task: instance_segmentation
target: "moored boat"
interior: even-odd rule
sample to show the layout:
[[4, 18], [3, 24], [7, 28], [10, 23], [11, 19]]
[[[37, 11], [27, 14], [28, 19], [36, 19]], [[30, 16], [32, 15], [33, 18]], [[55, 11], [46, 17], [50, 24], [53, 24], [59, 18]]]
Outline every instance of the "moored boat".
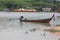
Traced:
[[36, 22], [45, 23], [49, 23], [50, 21], [54, 16], [54, 14], [51, 18], [41, 19], [37, 19], [33, 20], [35, 19], [31, 19], [25, 18], [25, 20], [23, 16], [21, 16], [20, 21], [27, 22]]

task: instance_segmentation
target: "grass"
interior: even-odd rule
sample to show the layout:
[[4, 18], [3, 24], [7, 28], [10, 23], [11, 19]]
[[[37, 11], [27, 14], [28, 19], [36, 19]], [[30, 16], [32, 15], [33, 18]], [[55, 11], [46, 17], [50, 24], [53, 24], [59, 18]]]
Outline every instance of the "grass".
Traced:
[[60, 32], [60, 30], [48, 29], [43, 30], [45, 31], [56, 32]]
[[60, 40], [60, 39], [59, 38], [59, 40]]
[[60, 25], [56, 25], [56, 26], [60, 26]]

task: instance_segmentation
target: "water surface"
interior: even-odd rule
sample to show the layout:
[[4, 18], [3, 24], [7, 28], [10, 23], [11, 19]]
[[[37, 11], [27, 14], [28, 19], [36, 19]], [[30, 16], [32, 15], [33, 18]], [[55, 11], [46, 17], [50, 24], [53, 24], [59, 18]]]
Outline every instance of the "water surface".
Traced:
[[[43, 28], [44, 26], [47, 26], [48, 27], [49, 26], [48, 23], [46, 24], [45, 22], [43, 25], [42, 23], [33, 23], [33, 22], [20, 22], [20, 20], [19, 19], [22, 14], [24, 16], [27, 17], [27, 16], [33, 16], [34, 15], [35, 16], [37, 14], [38, 15], [43, 13], [37, 12], [35, 13], [35, 12], [29, 12], [29, 13], [28, 12], [0, 12], [0, 31], [28, 30], [32, 28], [37, 28], [40, 27]], [[10, 19], [12, 19], [11, 21]], [[44, 14], [43, 15], [44, 15]], [[48, 26], [47, 25], [48, 25]]]

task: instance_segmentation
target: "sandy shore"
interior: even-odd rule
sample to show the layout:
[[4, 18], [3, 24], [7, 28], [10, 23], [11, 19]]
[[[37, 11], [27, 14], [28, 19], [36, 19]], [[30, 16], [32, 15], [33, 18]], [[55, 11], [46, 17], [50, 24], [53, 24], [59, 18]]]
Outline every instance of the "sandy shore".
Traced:
[[[60, 26], [57, 26], [53, 29], [57, 30], [60, 30]], [[56, 35], [60, 36], [60, 32], [55, 32]]]
[[56, 30], [60, 30], [60, 26], [57, 26], [53, 28]]
[[[55, 26], [57, 27], [52, 28], [54, 30], [57, 32], [51, 32], [54, 34], [58, 36], [60, 36], [60, 27], [60, 26]], [[51, 29], [51, 27], [48, 27], [48, 29], [45, 29], [51, 31]], [[59, 31], [58, 33], [56, 30], [57, 30]]]

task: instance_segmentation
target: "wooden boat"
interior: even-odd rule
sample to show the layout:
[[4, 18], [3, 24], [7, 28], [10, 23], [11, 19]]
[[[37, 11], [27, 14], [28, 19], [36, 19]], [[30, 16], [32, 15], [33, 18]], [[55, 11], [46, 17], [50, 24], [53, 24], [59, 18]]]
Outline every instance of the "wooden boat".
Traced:
[[22, 20], [20, 21], [29, 22], [35, 22], [46, 23], [50, 23], [48, 22], [52, 19], [50, 17], [50, 19], [38, 20]]
[[38, 19], [34, 20], [23, 19], [23, 16], [21, 16], [20, 21], [27, 22], [36, 22], [45, 23], [49, 23], [50, 21], [54, 16], [54, 15], [50, 18], [44, 19], [36, 20]]

